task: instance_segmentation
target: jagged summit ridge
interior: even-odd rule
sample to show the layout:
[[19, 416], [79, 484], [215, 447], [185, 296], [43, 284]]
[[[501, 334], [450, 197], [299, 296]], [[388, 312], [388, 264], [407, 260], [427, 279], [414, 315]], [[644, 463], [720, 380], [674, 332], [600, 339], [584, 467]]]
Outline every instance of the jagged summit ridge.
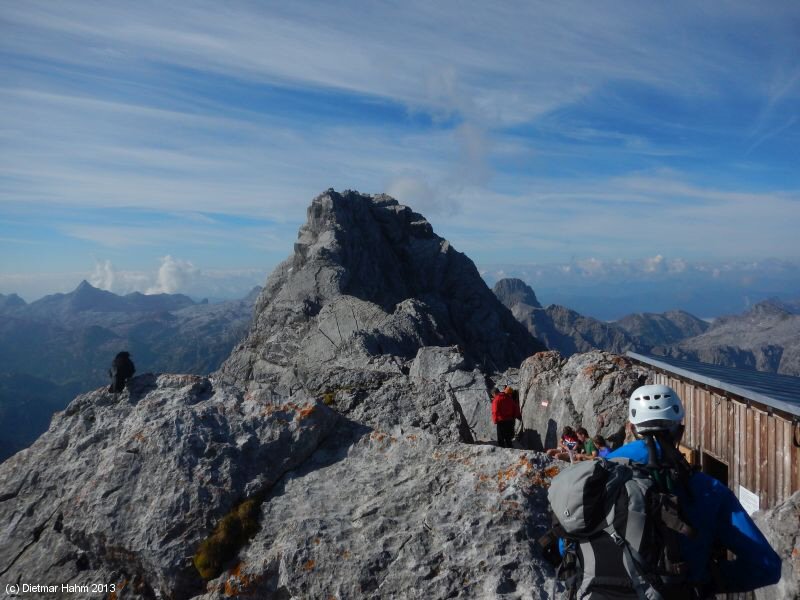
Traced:
[[258, 301], [250, 334], [222, 367], [223, 376], [233, 380], [263, 382], [279, 380], [286, 369], [297, 371], [314, 370], [320, 365], [362, 366], [366, 358], [384, 356], [412, 359], [421, 347], [459, 345], [470, 362], [497, 373], [513, 366], [544, 347], [521, 326], [485, 285], [472, 261], [436, 234], [425, 218], [387, 195], [370, 196], [351, 191], [340, 193], [330, 189], [311, 201], [307, 221], [300, 229], [293, 255], [276, 267]]

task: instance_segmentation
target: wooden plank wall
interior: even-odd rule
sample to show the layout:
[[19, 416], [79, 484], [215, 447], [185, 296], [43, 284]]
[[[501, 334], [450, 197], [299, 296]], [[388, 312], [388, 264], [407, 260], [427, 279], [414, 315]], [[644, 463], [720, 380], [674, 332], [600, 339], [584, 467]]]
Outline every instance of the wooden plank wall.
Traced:
[[655, 382], [670, 386], [678, 392], [684, 404], [686, 415], [683, 445], [708, 454], [728, 466], [729, 487], [738, 495], [739, 484], [759, 495], [761, 509], [770, 508], [782, 502], [800, 488], [800, 449], [793, 444], [793, 422], [777, 415], [770, 415], [760, 407], [754, 406], [748, 407], [746, 403], [714, 392], [692, 382], [676, 378], [664, 373], [655, 372]]

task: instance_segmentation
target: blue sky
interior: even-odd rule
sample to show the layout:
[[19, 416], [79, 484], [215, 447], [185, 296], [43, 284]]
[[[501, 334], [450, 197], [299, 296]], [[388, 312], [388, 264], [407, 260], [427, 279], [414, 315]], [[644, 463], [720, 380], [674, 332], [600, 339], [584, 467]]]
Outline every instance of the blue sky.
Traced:
[[437, 231], [480, 265], [593, 264], [645, 265], [660, 255], [668, 264], [739, 264], [771, 258], [800, 262], [800, 5], [796, 2], [615, 3], [569, 2], [402, 2], [61, 3], [28, 1], [0, 6], [0, 293], [18, 292], [29, 300], [48, 292], [72, 289], [84, 277], [114, 291], [180, 291], [204, 295], [240, 294], [289, 253], [310, 199], [328, 187], [390, 193], [426, 216]]

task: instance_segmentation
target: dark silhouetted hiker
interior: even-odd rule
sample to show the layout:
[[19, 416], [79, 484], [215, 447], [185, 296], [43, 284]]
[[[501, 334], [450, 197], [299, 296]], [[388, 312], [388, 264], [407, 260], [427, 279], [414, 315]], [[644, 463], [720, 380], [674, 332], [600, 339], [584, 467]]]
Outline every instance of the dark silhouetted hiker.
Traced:
[[108, 373], [111, 379], [111, 384], [108, 391], [115, 393], [119, 393], [123, 391], [128, 380], [134, 375], [135, 371], [134, 363], [130, 360], [130, 355], [126, 350], [117, 354], [112, 363], [112, 366]]
[[492, 391], [493, 396], [492, 405], [492, 419], [497, 427], [498, 446], [505, 448], [511, 448], [513, 440], [515, 421], [517, 419], [521, 419], [521, 415], [519, 405], [514, 402], [513, 396], [494, 388]]

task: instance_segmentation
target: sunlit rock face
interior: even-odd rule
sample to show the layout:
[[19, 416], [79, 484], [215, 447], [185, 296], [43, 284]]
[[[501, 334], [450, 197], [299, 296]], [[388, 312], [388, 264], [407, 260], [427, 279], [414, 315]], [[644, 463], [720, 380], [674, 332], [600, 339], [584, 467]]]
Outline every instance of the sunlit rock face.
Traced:
[[757, 512], [753, 517], [755, 522], [761, 530], [773, 548], [783, 560], [782, 567], [781, 580], [775, 585], [762, 588], [756, 591], [755, 595], [758, 600], [787, 599], [794, 599], [800, 597], [800, 491], [797, 491], [783, 503], [769, 510]]
[[360, 369], [369, 358], [389, 356], [405, 360], [413, 359], [421, 346], [459, 346], [469, 364], [493, 373], [517, 366], [528, 356], [544, 348], [513, 317], [483, 282], [473, 262], [435, 234], [426, 219], [386, 195], [368, 196], [353, 192], [337, 193], [331, 190], [314, 199], [308, 210], [308, 220], [300, 230], [293, 255], [276, 268], [259, 298], [250, 334], [222, 366], [222, 377], [236, 380], [281, 385], [287, 389], [306, 383], [303, 379], [331, 366]]
[[523, 420], [526, 432], [523, 441], [528, 448], [555, 448], [564, 426], [585, 427], [590, 435], [600, 434], [614, 445], [623, 441], [629, 396], [636, 388], [648, 382], [648, 372], [624, 357], [606, 352], [593, 351], [564, 358], [556, 351], [535, 354], [521, 365], [519, 376]]

